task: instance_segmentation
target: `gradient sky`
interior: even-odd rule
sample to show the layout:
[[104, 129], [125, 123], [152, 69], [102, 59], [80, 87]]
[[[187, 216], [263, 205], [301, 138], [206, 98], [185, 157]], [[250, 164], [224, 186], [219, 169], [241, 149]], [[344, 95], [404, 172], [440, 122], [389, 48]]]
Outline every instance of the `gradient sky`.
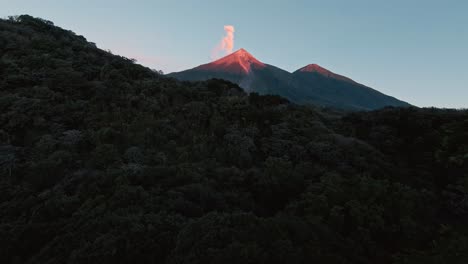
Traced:
[[0, 16], [27, 14], [51, 20], [57, 25], [80, 34], [104, 49], [109, 49], [115, 53], [137, 59], [141, 64], [168, 72], [183, 70], [210, 61], [210, 53], [224, 34], [223, 25], [235, 25], [235, 50], [242, 47], [264, 62], [291, 71], [311, 63], [315, 63], [385, 93], [419, 106], [468, 108], [468, 0], [383, 0], [277, 1], [273, 0], [189, 1], [167, 0], [163, 1], [75, 0], [0, 0]]

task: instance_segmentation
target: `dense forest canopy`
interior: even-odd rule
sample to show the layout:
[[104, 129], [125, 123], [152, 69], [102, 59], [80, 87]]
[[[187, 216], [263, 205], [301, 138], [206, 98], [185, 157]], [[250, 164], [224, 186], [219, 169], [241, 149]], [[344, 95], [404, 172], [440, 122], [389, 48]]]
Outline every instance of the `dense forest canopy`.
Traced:
[[468, 263], [468, 112], [448, 109], [388, 108], [370, 112], [347, 113], [292, 104], [280, 97], [245, 93], [236, 85], [226, 81], [180, 82], [137, 64], [132, 60], [101, 50], [81, 36], [55, 26], [52, 22], [25, 15], [0, 21], [0, 263]]

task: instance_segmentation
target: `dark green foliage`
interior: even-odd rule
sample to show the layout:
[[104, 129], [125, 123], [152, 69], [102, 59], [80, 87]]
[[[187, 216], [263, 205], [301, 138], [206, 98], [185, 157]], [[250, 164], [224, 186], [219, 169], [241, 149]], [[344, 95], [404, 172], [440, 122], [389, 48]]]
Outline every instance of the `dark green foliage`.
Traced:
[[222, 80], [188, 83], [166, 78], [128, 59], [99, 50], [82, 37], [56, 27], [50, 22], [26, 16], [0, 20], [0, 263], [467, 263], [468, 231], [468, 112], [454, 110], [389, 108], [374, 112], [348, 114], [293, 105], [280, 96], [245, 95], [238, 86]]

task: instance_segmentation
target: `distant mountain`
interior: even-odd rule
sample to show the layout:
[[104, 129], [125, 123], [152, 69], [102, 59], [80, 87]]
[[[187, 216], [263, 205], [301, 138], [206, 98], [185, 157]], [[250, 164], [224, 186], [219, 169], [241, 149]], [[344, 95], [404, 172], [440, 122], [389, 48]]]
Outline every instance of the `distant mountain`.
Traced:
[[274, 66], [261, 62], [244, 49], [240, 49], [232, 54], [210, 63], [201, 65], [192, 69], [169, 74], [169, 76], [182, 80], [197, 81], [215, 78], [224, 79], [236, 83], [248, 92], [256, 92], [260, 94], [274, 94], [283, 96], [295, 103], [304, 104], [310, 103], [318, 105], [356, 110], [369, 110], [381, 108], [387, 106], [409, 106], [409, 104], [358, 83], [348, 78], [334, 73], [315, 64], [311, 64], [291, 73]]
[[281, 95], [295, 102], [299, 97], [294, 93], [293, 82], [291, 73], [271, 65], [266, 64], [261, 62], [244, 49], [241, 49], [233, 53], [220, 59], [210, 63], [201, 65], [192, 69], [187, 70], [180, 72], [168, 74], [170, 77], [174, 77], [181, 80], [196, 81], [206, 80], [214, 78], [223, 79], [230, 81], [239, 85], [247, 92], [256, 92], [260, 94], [270, 94]]
[[310, 102], [321, 105], [341, 108], [361, 110], [370, 110], [382, 108], [386, 106], [391, 106], [404, 107], [411, 106], [407, 103], [390, 96], [384, 94], [367, 86], [360, 84], [347, 77], [336, 74], [316, 64], [310, 64], [292, 73], [297, 89], [299, 89], [298, 93], [302, 95], [299, 103]]

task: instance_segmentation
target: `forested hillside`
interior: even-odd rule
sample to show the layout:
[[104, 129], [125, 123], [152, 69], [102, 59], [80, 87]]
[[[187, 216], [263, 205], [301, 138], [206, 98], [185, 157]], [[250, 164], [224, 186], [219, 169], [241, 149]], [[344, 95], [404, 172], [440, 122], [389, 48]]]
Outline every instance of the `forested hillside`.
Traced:
[[280, 97], [245, 93], [236, 85], [225, 81], [181, 82], [163, 76], [128, 59], [101, 50], [81, 36], [54, 26], [52, 22], [27, 16], [0, 20], [0, 263], [335, 263], [468, 263], [468, 111], [408, 108], [388, 108], [377, 111], [349, 113], [295, 105]]

